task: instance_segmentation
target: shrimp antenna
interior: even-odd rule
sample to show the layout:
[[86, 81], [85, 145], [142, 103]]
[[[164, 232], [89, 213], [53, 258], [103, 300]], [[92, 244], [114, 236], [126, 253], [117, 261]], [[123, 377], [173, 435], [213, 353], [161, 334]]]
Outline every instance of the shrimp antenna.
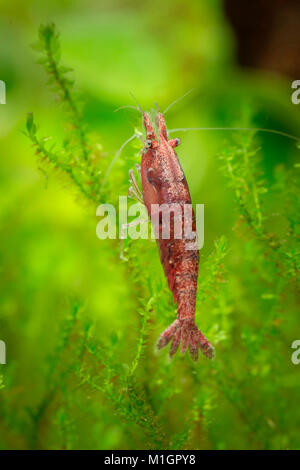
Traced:
[[114, 112], [117, 112], [123, 109], [132, 109], [136, 111], [140, 112], [140, 108], [139, 110], [137, 107], [129, 105], [125, 105], [123, 106], [122, 106], [114, 110]]
[[188, 95], [193, 91], [194, 91], [194, 88], [192, 88], [183, 95], [174, 101], [168, 106], [167, 107], [163, 112], [163, 114], [166, 114], [169, 110], [172, 107]]
[[[140, 136], [139, 135], [135, 133], [122, 144], [120, 148], [115, 155], [110, 163], [103, 180], [101, 187], [101, 189], [104, 187], [107, 181], [113, 167], [120, 155], [124, 147], [134, 139], [136, 138], [140, 138]], [[138, 111], [142, 114], [143, 114], [143, 112], [139, 103], [133, 94], [133, 93], [129, 92], [130, 95], [136, 103], [137, 107], [132, 106], [128, 105], [127, 106], [123, 106], [115, 110], [115, 112], [119, 111], [120, 109], [129, 108], [134, 109]]]
[[107, 181], [113, 167], [120, 155], [124, 147], [135, 138], [138, 137], [137, 134], [134, 134], [122, 144], [120, 148], [115, 155], [110, 163], [103, 180], [101, 187], [101, 189], [104, 187]]
[[185, 132], [191, 130], [191, 131], [196, 130], [209, 130], [216, 131], [214, 130], [233, 131], [246, 131], [263, 132], [270, 133], [282, 136], [298, 142], [300, 141], [300, 137], [295, 136], [291, 134], [285, 132], [272, 129], [264, 128], [250, 128], [228, 127], [195, 127], [193, 128], [182, 128], [172, 129], [168, 131], [168, 133]]
[[133, 94], [132, 92], [129, 93], [130, 95], [136, 103], [137, 104], [137, 108], [142, 115], [143, 112], [139, 103], [136, 98]]

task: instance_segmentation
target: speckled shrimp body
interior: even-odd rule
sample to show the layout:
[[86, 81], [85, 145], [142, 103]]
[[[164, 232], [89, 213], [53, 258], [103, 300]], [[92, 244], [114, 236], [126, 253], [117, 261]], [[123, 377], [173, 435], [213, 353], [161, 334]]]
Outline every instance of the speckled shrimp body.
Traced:
[[[171, 357], [181, 343], [181, 352], [185, 352], [188, 348], [193, 359], [197, 361], [199, 348], [208, 358], [213, 358], [214, 349], [195, 324], [195, 316], [199, 255], [199, 249], [187, 249], [187, 244], [191, 241], [184, 231], [184, 206], [192, 204], [189, 190], [185, 176], [174, 148], [180, 144], [179, 139], [168, 139], [164, 117], [158, 111], [157, 122], [157, 136], [154, 130], [148, 114], [143, 112], [143, 119], [146, 132], [146, 140], [142, 155], [141, 170], [141, 175], [143, 195], [143, 201], [151, 218], [151, 209], [154, 204], [166, 204], [170, 206], [174, 204], [182, 209], [182, 215], [179, 222], [174, 218], [170, 226], [170, 234], [168, 238], [162, 237], [162, 224], [160, 219], [156, 235], [161, 260], [170, 290], [173, 294], [174, 301], [177, 305], [177, 318], [161, 335], [158, 342], [158, 349], [163, 348], [172, 340], [170, 352]], [[182, 236], [179, 240], [175, 235], [176, 223], [182, 224]], [[194, 213], [192, 210], [192, 231], [196, 234], [196, 226]]]

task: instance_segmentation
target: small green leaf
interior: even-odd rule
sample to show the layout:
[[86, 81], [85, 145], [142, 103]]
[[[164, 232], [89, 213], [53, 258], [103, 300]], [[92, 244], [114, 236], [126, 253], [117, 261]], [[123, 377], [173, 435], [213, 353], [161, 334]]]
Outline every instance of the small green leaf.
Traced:
[[27, 114], [27, 116], [26, 127], [29, 134], [31, 136], [35, 135], [36, 131], [36, 126], [34, 122], [33, 113], [31, 112]]

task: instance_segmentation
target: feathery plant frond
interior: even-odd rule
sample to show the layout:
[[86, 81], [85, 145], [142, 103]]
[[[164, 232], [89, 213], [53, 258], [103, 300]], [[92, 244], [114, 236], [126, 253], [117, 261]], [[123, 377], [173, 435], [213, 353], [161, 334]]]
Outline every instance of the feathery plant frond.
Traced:
[[86, 198], [96, 203], [100, 203], [100, 183], [101, 167], [100, 163], [102, 158], [101, 147], [91, 142], [87, 132], [78, 98], [74, 90], [74, 82], [67, 76], [71, 69], [61, 65], [61, 54], [59, 36], [53, 23], [40, 26], [39, 33], [39, 41], [33, 46], [41, 55], [39, 60], [49, 77], [49, 83], [53, 91], [57, 93], [69, 120], [70, 128], [61, 146], [57, 148], [56, 142], [51, 145], [52, 139], [48, 137], [38, 137], [37, 126], [34, 120], [33, 113], [28, 113], [26, 125], [27, 135], [36, 149], [36, 153], [40, 158], [42, 171], [47, 171], [47, 167], [60, 170], [69, 177], [74, 184]]
[[[239, 146], [227, 148], [221, 155], [220, 158], [223, 163], [222, 169], [229, 182], [229, 186], [233, 189], [234, 195], [242, 218], [247, 224], [252, 231], [256, 239], [264, 243], [268, 251], [271, 252], [275, 263], [279, 261], [282, 265], [286, 276], [292, 278], [299, 276], [299, 257], [294, 249], [290, 250], [290, 243], [293, 244], [295, 239], [293, 231], [297, 217], [294, 213], [289, 218], [291, 228], [286, 240], [266, 229], [266, 222], [269, 216], [263, 209], [264, 203], [268, 189], [260, 165], [259, 148], [253, 148], [253, 135]], [[291, 204], [290, 209], [297, 206]], [[287, 217], [284, 210], [282, 216]], [[288, 189], [289, 194], [293, 192]], [[291, 173], [288, 180], [290, 181]]]
[[148, 323], [153, 307], [153, 305], [156, 300], [157, 295], [152, 296], [154, 297], [150, 297], [150, 298], [145, 307], [139, 310], [139, 312], [142, 318], [142, 323], [141, 323], [139, 336], [136, 350], [136, 354], [133, 360], [128, 373], [128, 377], [132, 377], [140, 361], [145, 346], [146, 336], [148, 329]]
[[252, 228], [258, 237], [263, 237], [263, 231], [262, 226], [263, 218], [261, 206], [261, 195], [267, 191], [264, 182], [258, 169], [258, 164], [259, 160], [258, 155], [259, 148], [251, 149], [251, 141], [250, 139], [240, 147], [236, 148], [227, 148], [220, 157], [223, 162], [223, 170], [229, 181], [230, 186], [233, 190], [240, 209], [243, 216], [247, 222]]
[[145, 399], [142, 392], [132, 380], [128, 381], [128, 375], [126, 371], [113, 363], [113, 358], [107, 353], [106, 348], [90, 339], [86, 346], [90, 356], [97, 360], [97, 369], [102, 364], [102, 373], [93, 373], [93, 366], [91, 361], [82, 365], [78, 370], [78, 374], [81, 386], [87, 384], [94, 390], [102, 393], [105, 399], [111, 403], [115, 413], [119, 416], [123, 423], [131, 423], [139, 426], [149, 440], [149, 448], [161, 448], [164, 438], [162, 429], [150, 406]]
[[4, 375], [0, 374], [0, 390], [4, 388], [5, 387], [4, 382], [3, 376]]
[[27, 135], [31, 141], [35, 149], [36, 154], [40, 159], [41, 165], [46, 164], [46, 169], [49, 168], [53, 170], [60, 170], [70, 178], [70, 179], [86, 198], [95, 202], [97, 201], [97, 197], [95, 193], [91, 191], [91, 186], [85, 182], [90, 176], [86, 170], [82, 170], [73, 159], [69, 159], [66, 163], [64, 160], [64, 155], [63, 151], [57, 152], [52, 151], [53, 147], [47, 149], [47, 143], [50, 139], [48, 137], [40, 138], [37, 135], [37, 127], [34, 121], [33, 113], [28, 113], [26, 125]]
[[77, 358], [76, 354], [71, 356], [71, 360], [65, 361], [63, 359], [63, 354], [70, 346], [70, 340], [78, 315], [80, 307], [80, 302], [75, 299], [72, 303], [70, 312], [66, 315], [60, 328], [58, 342], [55, 350], [48, 359], [48, 369], [46, 373], [45, 380], [47, 387], [46, 391], [39, 404], [33, 409], [28, 409], [28, 412], [32, 420], [32, 429], [30, 434], [31, 438], [31, 447], [36, 448], [38, 444], [41, 423], [44, 418], [47, 411], [54, 399], [58, 388], [62, 388], [62, 385], [65, 381], [68, 375], [77, 363]]
[[214, 244], [215, 248], [213, 252], [209, 256], [209, 257], [204, 264], [203, 268], [205, 271], [206, 276], [203, 276], [202, 281], [198, 289], [197, 298], [198, 302], [203, 302], [211, 291], [215, 289], [218, 284], [225, 282], [222, 277], [224, 270], [224, 266], [223, 262], [228, 252], [228, 242], [225, 236], [221, 236], [219, 239], [215, 240]]
[[[75, 97], [74, 88], [74, 81], [68, 76], [72, 69], [61, 64], [61, 49], [60, 45], [59, 34], [56, 30], [54, 23], [50, 23], [45, 25], [41, 25], [39, 29], [39, 41], [34, 44], [33, 48], [39, 52], [41, 57], [38, 61], [43, 66], [49, 77], [49, 84], [53, 91], [57, 93], [61, 102], [69, 116], [71, 124], [73, 125], [72, 131], [78, 136], [80, 147], [80, 152], [83, 159], [89, 163], [91, 156], [91, 152], [86, 131], [86, 126], [82, 117], [82, 112], [80, 108], [78, 97]], [[74, 144], [71, 149], [74, 151]]]

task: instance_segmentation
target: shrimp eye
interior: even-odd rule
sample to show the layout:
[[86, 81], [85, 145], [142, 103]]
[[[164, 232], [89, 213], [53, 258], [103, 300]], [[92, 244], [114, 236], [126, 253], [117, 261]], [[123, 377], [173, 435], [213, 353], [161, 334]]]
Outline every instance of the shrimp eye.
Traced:
[[176, 147], [177, 146], [181, 144], [181, 140], [179, 138], [175, 138]]
[[152, 146], [152, 141], [149, 139], [148, 138], [145, 142], [145, 148], [151, 148]]

